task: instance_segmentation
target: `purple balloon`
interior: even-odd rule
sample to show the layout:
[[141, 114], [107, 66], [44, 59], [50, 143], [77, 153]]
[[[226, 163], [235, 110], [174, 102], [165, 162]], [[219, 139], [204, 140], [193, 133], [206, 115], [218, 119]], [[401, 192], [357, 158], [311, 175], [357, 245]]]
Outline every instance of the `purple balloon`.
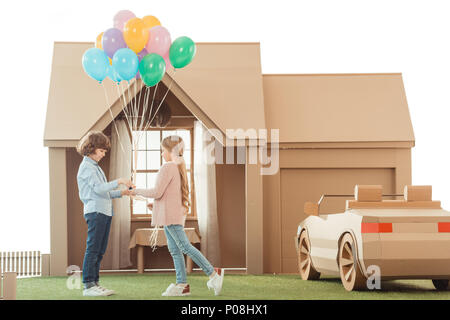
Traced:
[[145, 48], [140, 52], [138, 54], [139, 61], [141, 61], [148, 53], [148, 52]]
[[[140, 52], [138, 54], [139, 63], [148, 53], [147, 50], [145, 48]], [[139, 71], [138, 71], [136, 75], [136, 79], [140, 79], [141, 77]]]
[[104, 32], [102, 39], [102, 46], [104, 51], [107, 55], [109, 57], [112, 59], [116, 51], [122, 48], [127, 48], [126, 42], [124, 40], [122, 31], [116, 28], [110, 28]]

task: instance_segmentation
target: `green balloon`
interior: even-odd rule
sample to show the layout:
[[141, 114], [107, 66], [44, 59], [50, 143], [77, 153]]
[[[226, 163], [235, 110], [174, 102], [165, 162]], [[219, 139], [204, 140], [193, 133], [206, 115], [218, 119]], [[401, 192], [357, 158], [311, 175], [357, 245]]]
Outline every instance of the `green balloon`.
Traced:
[[182, 68], [189, 64], [195, 56], [196, 50], [196, 46], [192, 39], [188, 37], [184, 36], [178, 38], [174, 40], [170, 48], [169, 53], [170, 62], [174, 68]]
[[141, 61], [139, 65], [139, 71], [142, 79], [145, 84], [150, 87], [155, 85], [163, 78], [166, 69], [166, 65], [163, 57], [156, 53], [152, 53], [145, 56]]

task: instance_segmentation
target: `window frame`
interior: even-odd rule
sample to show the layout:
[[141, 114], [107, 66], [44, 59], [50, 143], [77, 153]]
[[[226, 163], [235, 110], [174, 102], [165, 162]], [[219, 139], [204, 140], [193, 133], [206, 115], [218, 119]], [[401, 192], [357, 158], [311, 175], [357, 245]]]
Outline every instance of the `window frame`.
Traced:
[[[194, 150], [193, 146], [194, 140], [194, 136], [193, 127], [187, 126], [169, 126], [164, 128], [149, 128], [145, 131], [158, 131], [160, 134], [160, 142], [162, 139], [163, 131], [168, 131], [185, 130], [189, 131], [190, 135], [190, 167], [186, 168], [188, 172], [190, 180], [190, 191], [191, 209], [191, 213], [187, 215], [186, 220], [197, 220], [197, 215], [195, 201], [194, 170]], [[135, 214], [133, 211], [133, 201], [130, 197], [130, 218], [132, 222], [139, 221], [151, 221], [152, 217], [152, 214]], [[159, 172], [159, 169], [153, 169], [147, 170], [136, 170], [136, 173], [155, 173]], [[161, 145], [159, 149], [160, 161], [160, 167], [163, 162]], [[134, 150], [132, 146], [131, 159], [132, 167], [133, 165], [133, 154]], [[159, 151], [154, 149], [146, 149], [142, 150], [138, 149], [140, 151]], [[132, 169], [131, 175], [133, 172], [133, 167]]]

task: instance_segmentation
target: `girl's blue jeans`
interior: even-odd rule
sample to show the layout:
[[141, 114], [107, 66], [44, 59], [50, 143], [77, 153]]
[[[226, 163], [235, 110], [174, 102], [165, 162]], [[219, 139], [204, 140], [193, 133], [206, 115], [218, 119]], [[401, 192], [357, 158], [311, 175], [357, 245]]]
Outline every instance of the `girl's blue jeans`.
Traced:
[[176, 283], [187, 283], [186, 269], [185, 264], [184, 254], [188, 255], [209, 277], [214, 272], [214, 268], [198, 249], [193, 246], [188, 239], [182, 225], [169, 225], [164, 227], [164, 231], [167, 238], [168, 249], [173, 259], [176, 272]]

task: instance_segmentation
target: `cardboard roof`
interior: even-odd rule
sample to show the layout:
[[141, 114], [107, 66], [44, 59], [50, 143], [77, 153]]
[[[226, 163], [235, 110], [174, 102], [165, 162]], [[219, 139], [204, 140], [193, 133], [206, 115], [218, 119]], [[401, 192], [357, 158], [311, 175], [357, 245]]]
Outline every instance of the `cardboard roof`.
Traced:
[[[93, 47], [93, 43], [73, 43], [55, 42], [54, 47], [48, 103], [44, 135], [44, 140], [79, 140], [105, 112], [107, 105], [104, 90], [100, 84], [87, 76], [83, 70], [81, 63], [83, 54], [88, 48]], [[111, 103], [118, 99], [118, 94], [117, 89], [112, 82], [105, 80], [103, 83]]]
[[268, 74], [263, 76], [266, 124], [268, 129], [280, 128], [280, 143], [303, 142], [380, 142], [387, 141], [414, 142], [414, 135], [401, 74], [300, 74], [288, 75]]
[[[279, 128], [280, 143], [315, 142], [414, 142], [414, 135], [401, 74], [363, 74], [261, 75], [260, 43], [197, 43], [197, 55], [188, 67], [166, 74], [163, 81], [166, 86], [174, 78], [173, 91], [181, 100], [191, 102], [186, 107], [209, 128], [215, 127], [225, 133], [227, 129], [242, 129]], [[93, 127], [102, 129], [106, 123], [110, 123], [109, 106], [113, 106], [119, 97], [117, 86], [108, 79], [103, 82], [107, 95], [99, 84], [84, 73], [81, 63], [82, 55], [94, 43], [55, 42], [44, 138], [45, 146], [50, 142], [60, 142], [58, 146], [72, 145]], [[113, 114], [120, 112], [120, 103], [116, 103]]]
[[[260, 57], [260, 48], [259, 43], [197, 43], [197, 52], [193, 62], [187, 67], [168, 74], [174, 79], [176, 87], [181, 89], [198, 107], [211, 122], [225, 134], [227, 128], [236, 129], [265, 128], [263, 90]], [[71, 141], [78, 140], [94, 126], [96, 122], [108, 112], [108, 107], [118, 100], [117, 86], [107, 79], [104, 82], [109, 102], [108, 106], [103, 88], [94, 80], [88, 77], [84, 72], [81, 63], [82, 56], [87, 49], [95, 45], [91, 43], [81, 43], [55, 42], [47, 112], [44, 136], [44, 143], [50, 141]], [[165, 76], [165, 85], [168, 81]]]

